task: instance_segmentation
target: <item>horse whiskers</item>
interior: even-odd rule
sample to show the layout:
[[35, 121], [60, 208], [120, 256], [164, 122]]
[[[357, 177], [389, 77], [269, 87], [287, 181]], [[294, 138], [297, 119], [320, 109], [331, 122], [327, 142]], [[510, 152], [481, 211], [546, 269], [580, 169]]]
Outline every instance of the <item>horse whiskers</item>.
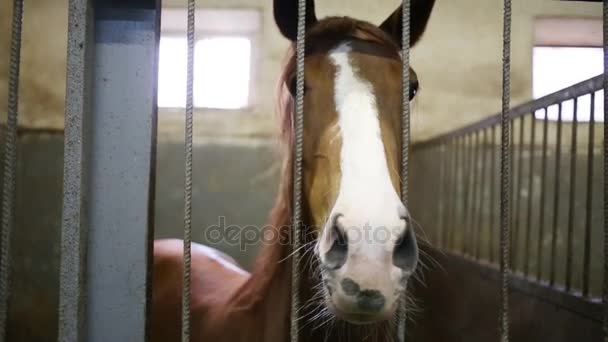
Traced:
[[[311, 241], [306, 243], [305, 243], [297, 249], [288, 254], [285, 258], [279, 260], [278, 262], [281, 263], [285, 261], [294, 255], [295, 255], [295, 253], [307, 248], [311, 245], [313, 245], [317, 242], [315, 241]], [[303, 257], [306, 253], [307, 251], [300, 256]]]
[[325, 334], [324, 341], [325, 342], [327, 342], [330, 336], [331, 336], [331, 332], [332, 332], [335, 325], [336, 319], [332, 320], [330, 325], [328, 329]]

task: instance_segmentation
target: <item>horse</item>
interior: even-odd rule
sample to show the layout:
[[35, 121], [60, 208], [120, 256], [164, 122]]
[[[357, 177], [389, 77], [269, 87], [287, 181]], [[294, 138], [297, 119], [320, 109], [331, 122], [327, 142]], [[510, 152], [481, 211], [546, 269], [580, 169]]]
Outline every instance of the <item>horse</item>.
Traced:
[[[407, 284], [418, 267], [419, 249], [410, 214], [400, 199], [402, 86], [401, 37], [402, 7], [397, 8], [379, 25], [345, 16], [316, 17], [314, 0], [307, 0], [305, 65], [302, 230], [301, 269], [291, 270], [291, 227], [293, 180], [294, 119], [297, 22], [298, 0], [273, 0], [274, 19], [279, 31], [290, 43], [278, 84], [276, 98], [282, 156], [282, 172], [274, 206], [270, 213], [269, 232], [272, 237], [264, 241], [250, 273], [240, 268], [235, 261], [210, 247], [192, 244], [191, 283], [191, 341], [243, 341], [284, 342], [290, 338], [291, 273], [300, 272], [302, 281], [298, 286], [302, 306], [299, 311], [300, 341], [392, 341], [399, 304], [407, 295]], [[158, 240], [154, 242], [150, 337], [153, 342], [175, 341], [180, 339], [183, 261], [182, 240]], [[411, 47], [420, 40], [427, 26], [435, 0], [411, 0]], [[410, 102], [419, 90], [418, 74], [410, 67]]]

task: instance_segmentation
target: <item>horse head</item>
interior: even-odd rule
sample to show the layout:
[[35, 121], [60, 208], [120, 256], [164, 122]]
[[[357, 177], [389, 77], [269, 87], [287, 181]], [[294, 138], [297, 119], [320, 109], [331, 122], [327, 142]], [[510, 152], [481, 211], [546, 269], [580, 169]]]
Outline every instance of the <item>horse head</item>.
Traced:
[[[315, 238], [315, 252], [321, 276], [320, 285], [326, 307], [338, 318], [357, 324], [376, 322], [393, 318], [408, 281], [418, 265], [419, 252], [408, 210], [400, 200], [402, 84], [401, 37], [402, 33], [401, 8], [397, 9], [380, 25], [345, 17], [316, 18], [313, 0], [307, 0], [304, 111], [303, 194], [306, 222]], [[274, 20], [283, 36], [296, 43], [298, 0], [274, 0]], [[415, 45], [423, 35], [435, 0], [412, 0], [411, 45]], [[282, 95], [292, 98], [295, 94], [295, 54], [291, 43], [291, 55], [282, 75]], [[410, 68], [410, 101], [415, 96], [419, 85], [415, 71]], [[293, 100], [289, 112], [288, 117], [293, 116]]]

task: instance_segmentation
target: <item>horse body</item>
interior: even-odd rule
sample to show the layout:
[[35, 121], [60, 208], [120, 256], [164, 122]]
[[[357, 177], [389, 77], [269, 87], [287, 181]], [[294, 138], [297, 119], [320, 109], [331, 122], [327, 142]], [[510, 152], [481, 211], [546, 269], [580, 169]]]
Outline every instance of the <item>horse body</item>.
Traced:
[[[418, 261], [418, 248], [407, 210], [400, 201], [401, 93], [401, 8], [397, 9], [385, 22], [378, 26], [351, 18], [333, 17], [317, 20], [314, 11], [314, 0], [307, 0], [303, 180], [303, 254], [299, 291], [302, 306], [300, 310], [300, 341], [392, 341], [396, 319], [396, 310]], [[292, 42], [280, 80], [278, 110], [283, 148], [283, 168], [278, 194], [268, 227], [274, 230], [275, 240], [264, 242], [251, 274], [240, 269], [233, 260], [214, 249], [196, 244], [192, 245], [191, 294], [191, 333], [193, 342], [241, 342], [245, 341], [282, 342], [289, 340], [291, 292], [291, 229], [293, 173], [295, 51], [297, 4], [296, 0], [274, 0], [275, 20], [282, 34]], [[183, 258], [181, 240], [160, 240], [154, 244], [154, 255], [151, 341], [179, 341], [181, 326]], [[422, 37], [435, 0], [412, 0], [411, 46]], [[410, 101], [415, 94], [418, 84], [416, 73], [410, 68]]]

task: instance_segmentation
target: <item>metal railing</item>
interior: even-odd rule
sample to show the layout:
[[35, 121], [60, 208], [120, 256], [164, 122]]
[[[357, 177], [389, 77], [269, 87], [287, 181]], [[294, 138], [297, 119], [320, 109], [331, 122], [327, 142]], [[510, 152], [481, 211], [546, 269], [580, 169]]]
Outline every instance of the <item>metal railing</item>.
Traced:
[[[510, 150], [511, 156], [511, 259], [512, 277], [563, 293], [588, 303], [599, 304], [603, 285], [603, 187], [602, 150], [604, 122], [601, 107], [603, 99], [603, 75], [593, 78], [525, 104], [512, 108], [509, 117], [512, 126]], [[499, 205], [499, 191], [500, 115], [496, 115], [413, 146], [414, 164], [412, 190], [414, 198], [412, 211], [429, 236], [432, 244], [448, 252], [494, 267], [498, 267]], [[601, 320], [599, 309], [586, 307], [596, 313], [596, 317]]]

